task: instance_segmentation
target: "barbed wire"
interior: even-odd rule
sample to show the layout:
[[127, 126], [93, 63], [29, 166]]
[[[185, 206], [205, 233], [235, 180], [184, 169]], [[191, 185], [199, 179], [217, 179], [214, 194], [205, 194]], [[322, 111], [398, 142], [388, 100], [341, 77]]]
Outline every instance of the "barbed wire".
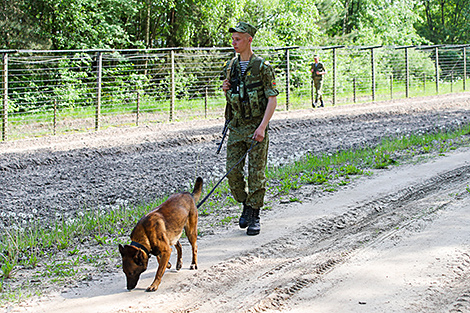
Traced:
[[[27, 137], [93, 129], [104, 126], [131, 125], [142, 123], [221, 117], [224, 110], [225, 99], [221, 89], [221, 71], [224, 63], [235, 55], [231, 48], [167, 48], [169, 49], [131, 50], [0, 51], [4, 56], [1, 70], [2, 80], [0, 91], [3, 100], [2, 121], [2, 140]], [[318, 53], [328, 72], [324, 80], [324, 95], [329, 105], [459, 91], [466, 90], [468, 45], [455, 46], [405, 47], [286, 47], [255, 48], [255, 53], [268, 60], [274, 67], [280, 92], [278, 99], [279, 109], [293, 109], [310, 107], [312, 99], [312, 85], [310, 69], [314, 53]]]

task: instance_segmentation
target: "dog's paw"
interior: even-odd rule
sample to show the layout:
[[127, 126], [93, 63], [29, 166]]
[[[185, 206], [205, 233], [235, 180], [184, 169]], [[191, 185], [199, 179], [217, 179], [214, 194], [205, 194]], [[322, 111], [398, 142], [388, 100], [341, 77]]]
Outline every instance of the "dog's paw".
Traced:
[[167, 269], [170, 269], [172, 266], [170, 262], [168, 262], [167, 267]]
[[153, 292], [157, 290], [158, 288], [158, 286], [149, 286], [146, 290], [146, 292]]
[[182, 262], [178, 262], [176, 266], [176, 270], [178, 271], [181, 270], [182, 266]]
[[191, 264], [190, 269], [191, 270], [197, 270], [198, 269], [197, 264]]

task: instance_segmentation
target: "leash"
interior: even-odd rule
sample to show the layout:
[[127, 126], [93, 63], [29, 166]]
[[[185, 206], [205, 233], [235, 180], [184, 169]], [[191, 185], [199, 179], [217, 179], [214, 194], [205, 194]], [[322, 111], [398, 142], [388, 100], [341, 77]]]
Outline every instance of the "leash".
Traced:
[[218, 182], [203, 200], [198, 204], [197, 203], [197, 208], [199, 208], [211, 195], [223, 180], [241, 161], [245, 159], [245, 158], [251, 151], [251, 150], [259, 144], [259, 142], [258, 142], [253, 139], [250, 147], [247, 151], [243, 156], [243, 157], [239, 159], [237, 163], [231, 168], [229, 170]]

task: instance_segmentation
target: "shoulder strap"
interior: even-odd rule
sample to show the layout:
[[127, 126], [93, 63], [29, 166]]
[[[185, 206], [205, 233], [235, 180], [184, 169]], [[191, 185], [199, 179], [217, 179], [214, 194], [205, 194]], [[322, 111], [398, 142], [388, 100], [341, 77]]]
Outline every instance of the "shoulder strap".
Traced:
[[234, 57], [230, 62], [227, 69], [227, 74], [226, 78], [230, 80], [231, 76], [231, 70], [234, 62], [237, 58], [238, 57]]
[[253, 64], [252, 69], [251, 71], [252, 75], [257, 76], [260, 74], [262, 64], [263, 64], [264, 59], [260, 57], [258, 57], [254, 60]]

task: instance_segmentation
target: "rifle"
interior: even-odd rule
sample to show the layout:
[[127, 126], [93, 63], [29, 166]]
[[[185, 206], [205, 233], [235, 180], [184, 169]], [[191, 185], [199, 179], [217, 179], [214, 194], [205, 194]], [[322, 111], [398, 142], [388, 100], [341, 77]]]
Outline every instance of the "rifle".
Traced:
[[222, 138], [220, 142], [216, 153], [219, 154], [222, 147], [223, 143], [228, 131], [228, 126], [230, 122], [230, 120], [226, 120], [225, 123], [222, 133]]

